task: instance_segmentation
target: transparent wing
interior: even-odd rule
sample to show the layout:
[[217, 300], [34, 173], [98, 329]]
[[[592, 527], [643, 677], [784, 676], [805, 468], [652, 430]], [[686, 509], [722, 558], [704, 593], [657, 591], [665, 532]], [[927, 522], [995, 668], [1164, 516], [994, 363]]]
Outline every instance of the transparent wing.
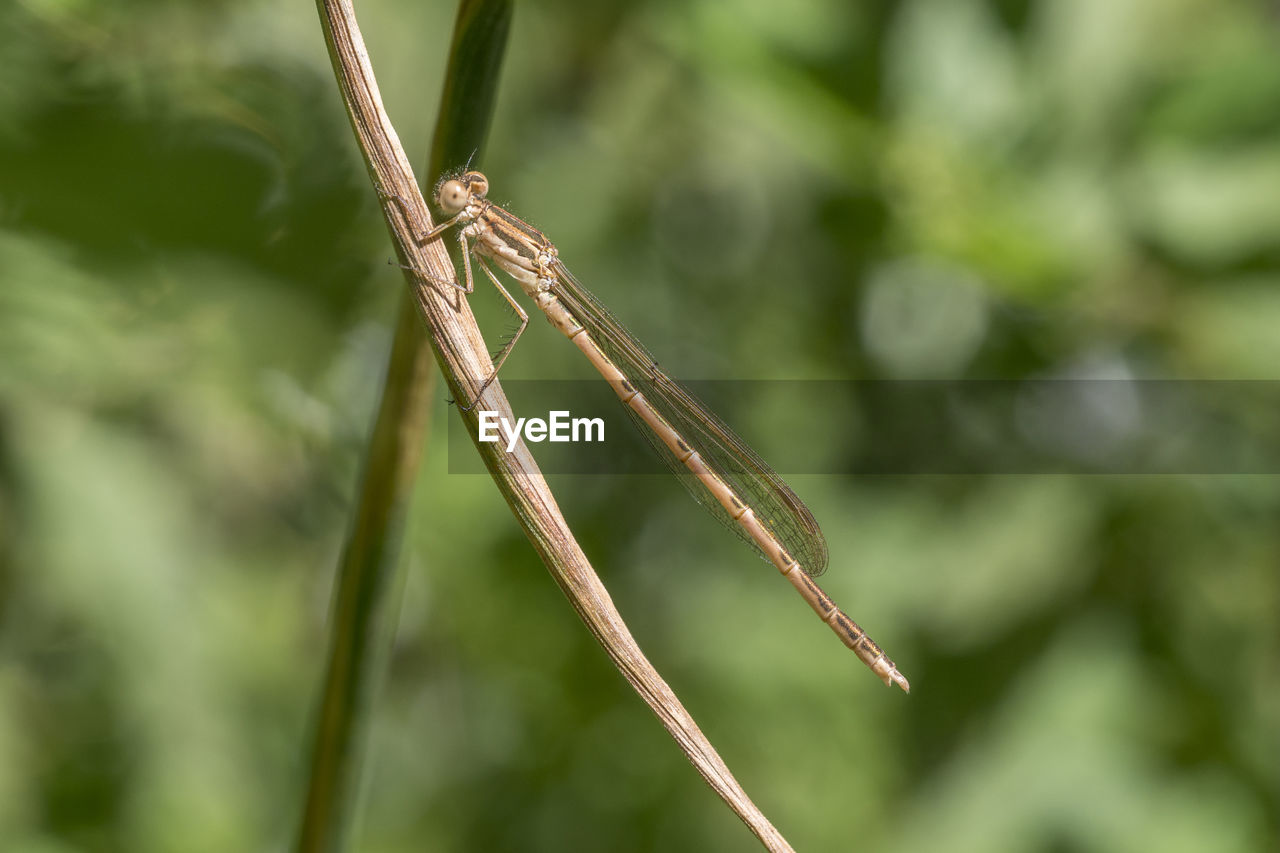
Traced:
[[[602, 350], [645, 397], [755, 513], [811, 576], [824, 572], [829, 559], [825, 539], [810, 511], [786, 484], [759, 456], [710, 410], [673, 379], [660, 370], [652, 356], [558, 260], [552, 266], [558, 280], [554, 293], [586, 328]], [[751, 538], [697, 478], [670, 451], [628, 405], [625, 410], [687, 490], [725, 526], [753, 546], [762, 557], [768, 559]]]

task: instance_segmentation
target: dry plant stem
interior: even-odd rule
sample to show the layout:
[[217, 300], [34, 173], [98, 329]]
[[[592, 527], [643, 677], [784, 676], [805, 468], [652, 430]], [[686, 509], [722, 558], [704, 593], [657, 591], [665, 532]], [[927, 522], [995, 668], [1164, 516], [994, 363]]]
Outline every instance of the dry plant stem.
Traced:
[[[500, 490], [558, 584], [625, 678], [647, 703], [713, 790], [731, 807], [770, 851], [793, 850], [749, 798], [669, 687], [643, 655], [571, 533], [533, 459], [522, 446], [517, 454], [506, 454], [494, 444], [476, 445]], [[316, 0], [339, 87], [373, 183], [383, 198], [383, 208], [400, 263], [438, 279], [454, 279], [455, 272], [440, 240], [421, 246], [415, 238], [430, 229], [430, 215], [391, 123], [385, 113], [349, 0]], [[472, 400], [491, 368], [487, 350], [466, 302], [459, 292], [411, 274], [409, 278], [429, 327], [433, 348], [455, 399]], [[496, 381], [486, 390], [482, 407], [511, 417], [510, 406]], [[480, 406], [462, 415], [473, 438]]]

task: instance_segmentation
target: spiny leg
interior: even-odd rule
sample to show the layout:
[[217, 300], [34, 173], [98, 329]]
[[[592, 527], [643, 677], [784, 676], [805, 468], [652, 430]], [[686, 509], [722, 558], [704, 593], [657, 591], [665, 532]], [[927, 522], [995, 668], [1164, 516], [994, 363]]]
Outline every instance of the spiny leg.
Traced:
[[[425, 244], [442, 233], [455, 225], [465, 212], [463, 211], [436, 225], [416, 239], [419, 244]], [[461, 238], [461, 229], [459, 233]]]
[[[494, 360], [494, 367], [492, 373], [482, 384], [470, 406], [462, 407], [462, 411], [468, 412], [475, 408], [486, 389], [495, 380], [500, 369], [529, 322], [529, 315], [516, 301], [502, 284], [488, 264], [477, 254], [475, 258], [476, 263], [503, 296], [520, 319], [519, 325], [513, 335], [503, 346]], [[468, 252], [464, 257], [464, 269], [468, 285], [472, 285], [472, 271]]]
[[[450, 286], [466, 294], [471, 294], [474, 290], [473, 284], [468, 264], [466, 271], [467, 273], [465, 283], [460, 283], [456, 281], [438, 277], [416, 267], [399, 264], [389, 260], [388, 262], [404, 270], [410, 271], [422, 278], [433, 283]], [[458, 239], [464, 259], [467, 257], [468, 249], [466, 242], [466, 237], [460, 230]]]
[[[425, 244], [454, 225], [461, 217], [465, 211], [461, 211], [445, 221], [434, 226], [423, 234], [415, 238], [416, 242], [420, 244]], [[375, 191], [381, 198], [395, 202], [399, 207], [406, 221], [412, 222], [408, 206], [400, 195], [388, 192], [380, 186], [375, 186]]]
[[[494, 360], [494, 367], [489, 377], [485, 379], [471, 404], [460, 409], [468, 412], [475, 408], [486, 389], [496, 378], [498, 372], [530, 321], [528, 315], [501, 283], [487, 263], [476, 254], [476, 263], [499, 291], [520, 319], [519, 326], [512, 336], [503, 346]], [[431, 282], [451, 286], [468, 295], [474, 293], [474, 279], [471, 262], [475, 245], [469, 246], [463, 228], [456, 233], [464, 269], [464, 283], [438, 277], [419, 269], [398, 264], [403, 269], [407, 269]], [[464, 213], [460, 212], [447, 220], [436, 225], [416, 239], [421, 245], [437, 237], [456, 224]], [[397, 202], [404, 211], [405, 206], [400, 196], [386, 193], [379, 188], [378, 194]]]

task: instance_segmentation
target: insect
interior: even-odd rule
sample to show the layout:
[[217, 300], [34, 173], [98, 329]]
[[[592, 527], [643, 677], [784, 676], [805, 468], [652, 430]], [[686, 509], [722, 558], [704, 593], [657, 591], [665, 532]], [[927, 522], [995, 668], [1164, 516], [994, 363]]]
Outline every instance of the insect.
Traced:
[[650, 354], [565, 267], [554, 244], [544, 234], [487, 199], [488, 179], [476, 170], [440, 181], [435, 201], [450, 217], [423, 236], [424, 243], [455, 227], [464, 265], [466, 293], [474, 291], [473, 262], [495, 285], [520, 318], [519, 328], [494, 359], [494, 370], [475, 395], [478, 402], [528, 324], [528, 315], [500, 282], [493, 265], [515, 280], [555, 327], [573, 342], [614, 389], [630, 415], [701, 504], [772, 563], [830, 628], [887, 685], [895, 684], [909, 693], [909, 683], [885, 653], [812, 579], [826, 568], [828, 555], [825, 540], [809, 509], [765, 462], [713, 413], [659, 368]]

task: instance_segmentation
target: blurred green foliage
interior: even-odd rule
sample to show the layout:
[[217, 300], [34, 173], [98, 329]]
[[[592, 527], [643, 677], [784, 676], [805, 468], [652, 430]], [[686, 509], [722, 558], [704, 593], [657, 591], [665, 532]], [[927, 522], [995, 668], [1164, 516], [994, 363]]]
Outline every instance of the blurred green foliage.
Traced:
[[[15, 851], [260, 850], [286, 845], [295, 821], [332, 578], [401, 278], [343, 117], [312, 7], [307, 4], [20, 1], [0, 11], [0, 848]], [[740, 378], [1010, 377], [1083, 374], [1274, 379], [1280, 353], [1280, 24], [1270, 3], [1197, 0], [914, 0], [907, 2], [700, 0], [589, 4], [521, 3], [485, 167], [495, 197], [552, 234], [571, 267], [678, 376]], [[833, 562], [824, 585], [893, 655], [916, 689], [908, 698], [883, 689], [735, 539], [696, 515], [685, 493], [667, 479], [561, 478], [563, 508], [636, 634], [756, 800], [799, 850], [1273, 850], [1280, 828], [1280, 488], [1277, 477], [812, 477], [792, 482], [827, 531]], [[709, 792], [582, 629], [485, 478], [448, 474], [444, 431], [436, 432], [420, 489], [400, 634], [376, 722], [360, 850], [741, 850], [754, 841]], [[453, 8], [374, 0], [359, 10], [383, 94], [415, 164], [425, 160]], [[507, 367], [513, 377], [586, 378], [590, 366], [536, 320]], [[796, 400], [723, 413], [766, 456], [787, 440]], [[812, 452], [838, 465], [870, 412], [833, 400]], [[495, 342], [512, 321], [492, 293], [472, 298]]]

